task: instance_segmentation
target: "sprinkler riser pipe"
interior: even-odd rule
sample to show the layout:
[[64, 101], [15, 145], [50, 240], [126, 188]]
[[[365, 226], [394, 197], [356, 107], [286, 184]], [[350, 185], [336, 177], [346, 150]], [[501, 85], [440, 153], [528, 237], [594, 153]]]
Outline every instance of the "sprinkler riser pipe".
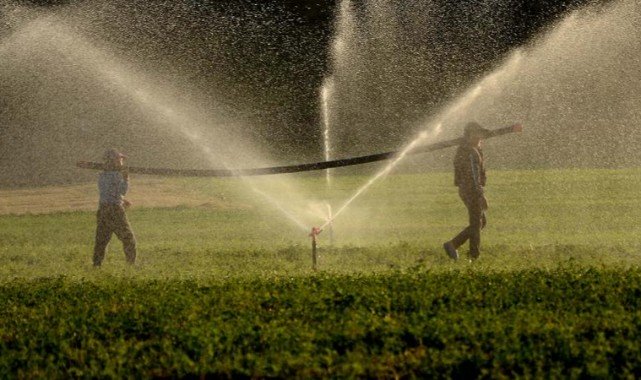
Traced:
[[312, 268], [313, 270], [317, 270], [317, 243], [315, 238], [312, 238]]
[[311, 231], [309, 235], [311, 237], [312, 249], [312, 268], [315, 272], [317, 269], [318, 256], [317, 253], [317, 237], [322, 231], [323, 230], [317, 227], [312, 227]]

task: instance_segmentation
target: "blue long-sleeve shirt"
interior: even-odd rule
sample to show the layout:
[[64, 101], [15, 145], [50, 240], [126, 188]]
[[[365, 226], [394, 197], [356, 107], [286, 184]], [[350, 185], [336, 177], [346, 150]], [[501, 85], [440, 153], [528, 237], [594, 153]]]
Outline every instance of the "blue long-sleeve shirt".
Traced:
[[128, 189], [128, 181], [125, 180], [120, 171], [102, 171], [99, 177], [98, 185], [100, 196], [100, 204], [123, 205], [123, 197], [126, 193]]

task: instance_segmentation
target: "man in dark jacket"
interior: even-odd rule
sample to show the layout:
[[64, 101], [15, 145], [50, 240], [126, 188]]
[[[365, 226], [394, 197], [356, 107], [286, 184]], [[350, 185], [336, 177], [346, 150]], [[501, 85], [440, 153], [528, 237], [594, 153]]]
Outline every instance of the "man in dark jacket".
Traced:
[[136, 241], [124, 210], [131, 204], [124, 197], [128, 189], [128, 174], [124, 166], [124, 160], [126, 156], [115, 149], [111, 149], [105, 152], [104, 158], [105, 162], [104, 168], [99, 177], [98, 184], [100, 195], [99, 208], [97, 214], [97, 225], [93, 258], [94, 267], [99, 267], [104, 259], [109, 242], [113, 233], [122, 241], [127, 263], [134, 264], [136, 257]]
[[454, 160], [455, 178], [454, 183], [458, 188], [459, 194], [468, 211], [469, 225], [450, 241], [444, 243], [443, 247], [450, 258], [457, 260], [459, 256], [457, 249], [469, 240], [469, 254], [471, 259], [479, 258], [480, 250], [481, 230], [486, 224], [485, 210], [489, 207], [484, 192], [486, 177], [481, 144], [482, 139], [488, 136], [489, 131], [476, 122], [470, 122], [464, 128], [464, 141], [458, 148]]

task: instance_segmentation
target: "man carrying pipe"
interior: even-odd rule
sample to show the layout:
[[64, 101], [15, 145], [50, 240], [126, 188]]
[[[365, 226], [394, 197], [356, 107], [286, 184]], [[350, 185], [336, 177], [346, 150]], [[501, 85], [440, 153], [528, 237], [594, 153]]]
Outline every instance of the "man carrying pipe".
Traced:
[[98, 185], [100, 195], [99, 208], [97, 214], [97, 224], [93, 260], [94, 267], [100, 267], [105, 256], [107, 247], [114, 232], [122, 242], [126, 259], [129, 264], [134, 264], [136, 257], [136, 240], [126, 215], [125, 208], [130, 206], [130, 202], [123, 197], [128, 190], [128, 173], [124, 164], [125, 155], [115, 149], [110, 149], [105, 152], [103, 170], [99, 176]]
[[[469, 225], [451, 240], [444, 243], [443, 247], [448, 256], [454, 260], [459, 258], [458, 248], [469, 240], [469, 255], [471, 260], [477, 259], [480, 254], [481, 231], [487, 224], [485, 212], [488, 208], [488, 203], [484, 193], [484, 188], [486, 181], [486, 175], [481, 144], [483, 138], [492, 137], [493, 131], [484, 128], [476, 122], [469, 122], [464, 129], [464, 136], [456, 152], [454, 160], [454, 183], [458, 188], [459, 195], [468, 211]], [[508, 127], [514, 132], [520, 132], [523, 127], [519, 124]]]

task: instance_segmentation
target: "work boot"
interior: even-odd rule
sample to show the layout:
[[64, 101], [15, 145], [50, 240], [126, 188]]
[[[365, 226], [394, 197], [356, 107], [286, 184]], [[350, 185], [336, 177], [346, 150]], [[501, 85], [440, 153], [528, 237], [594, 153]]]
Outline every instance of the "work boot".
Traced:
[[449, 241], [445, 243], [444, 242], [443, 247], [445, 251], [450, 258], [454, 260], [458, 260], [459, 256], [458, 252], [451, 241]]
[[480, 254], [481, 253], [477, 251], [475, 252], [471, 251], [470, 250], [469, 255], [470, 262], [475, 261], [479, 258]]

